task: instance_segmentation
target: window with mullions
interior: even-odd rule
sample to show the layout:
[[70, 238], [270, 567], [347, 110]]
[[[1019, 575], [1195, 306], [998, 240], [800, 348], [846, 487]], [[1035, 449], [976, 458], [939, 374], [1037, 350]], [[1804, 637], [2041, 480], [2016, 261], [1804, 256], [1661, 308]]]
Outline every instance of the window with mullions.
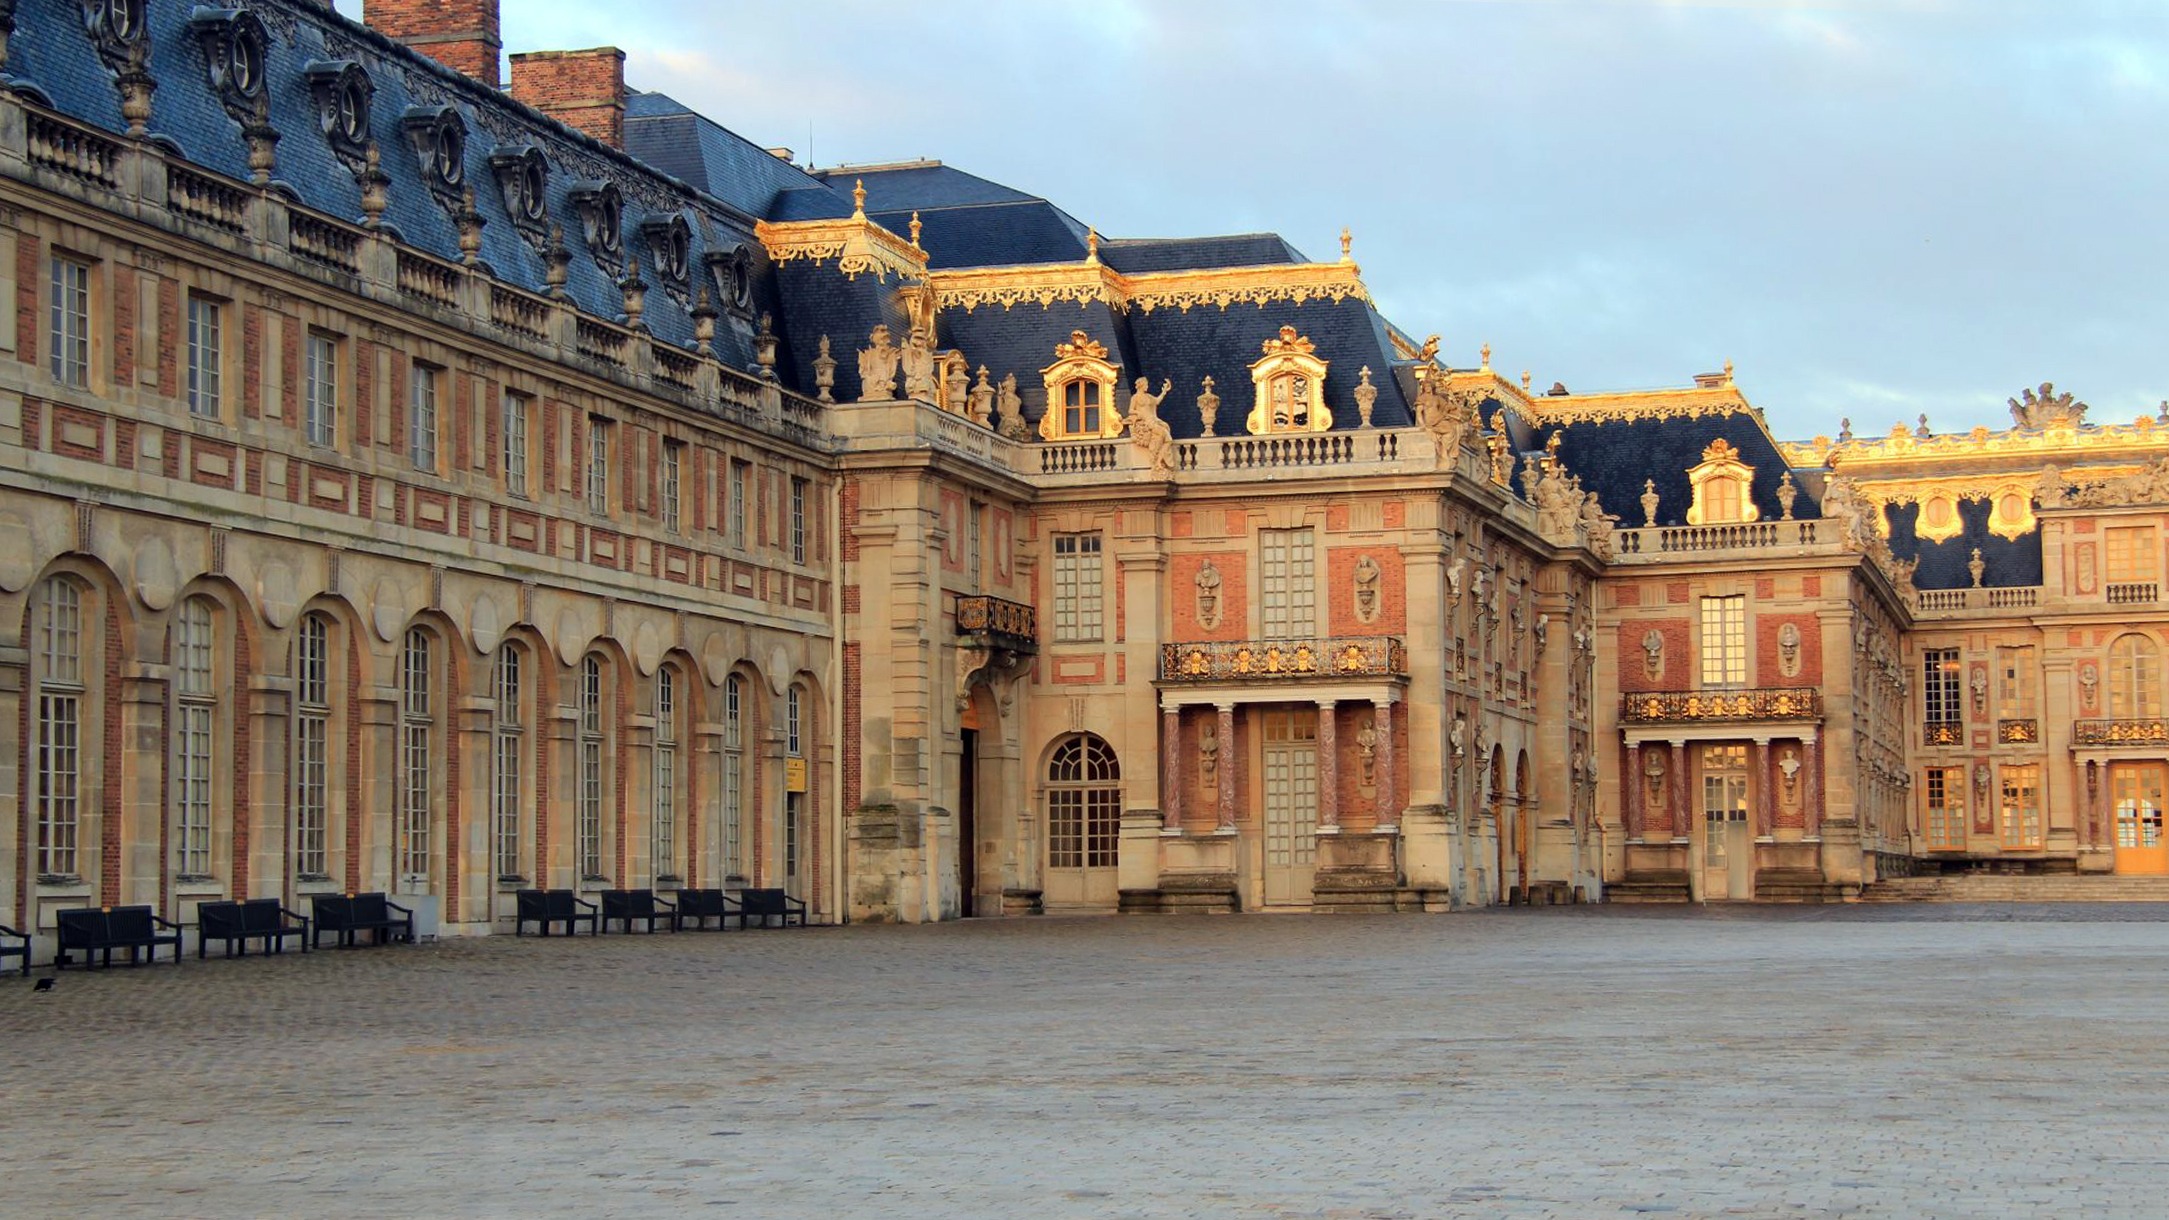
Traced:
[[1075, 534], [1056, 534], [1053, 540], [1054, 639], [1063, 642], [1100, 640], [1102, 636], [1102, 538], [1098, 532]]
[[579, 679], [575, 838], [578, 872], [583, 880], [603, 879], [602, 839], [603, 805], [603, 766], [606, 726], [603, 704], [603, 666], [600, 658], [590, 655], [582, 661]]
[[433, 474], [438, 471], [438, 397], [439, 369], [416, 362], [411, 368], [410, 377], [409, 432], [410, 460], [415, 469]]
[[2002, 766], [2001, 846], [2007, 850], [2030, 850], [2042, 847], [2042, 815], [2039, 792], [2039, 766], [2035, 764]]
[[804, 564], [808, 556], [808, 506], [807, 502], [808, 480], [802, 477], [794, 477], [790, 480], [789, 493], [789, 552], [792, 563]]
[[217, 691], [214, 636], [215, 622], [211, 602], [194, 596], [183, 603], [174, 620], [172, 635], [176, 723], [173, 735], [175, 779], [175, 817], [174, 830], [177, 874], [184, 879], [209, 878], [212, 872], [213, 778], [213, 749]]
[[293, 793], [296, 872], [302, 880], [316, 880], [328, 877], [329, 752], [331, 737], [331, 629], [325, 616], [313, 613], [304, 617], [295, 640], [295, 745]]
[[2028, 719], [2036, 716], [2036, 708], [2034, 680], [2036, 672], [2035, 649], [2030, 646], [1997, 648], [1996, 655], [1998, 678], [1998, 716], [2011, 719]]
[[679, 533], [681, 529], [681, 498], [684, 443], [675, 441], [664, 441], [662, 450], [660, 499], [660, 515], [663, 528], [670, 533]]
[[434, 767], [436, 722], [434, 697], [433, 640], [427, 631], [417, 627], [406, 634], [401, 651], [399, 705], [397, 868], [402, 888], [425, 893], [429, 887], [435, 803]]
[[516, 644], [502, 644], [494, 660], [492, 674], [493, 711], [492, 824], [496, 873], [502, 881], [521, 878], [522, 778], [526, 751], [525, 720], [522, 706], [523, 654]]
[[42, 585], [34, 606], [32, 638], [36, 709], [33, 801], [36, 830], [36, 871], [40, 877], [73, 878], [79, 876], [80, 792], [83, 766], [81, 728], [87, 685], [83, 659], [84, 587], [71, 577], [55, 576]]
[[1931, 725], [1955, 724], [1963, 720], [1962, 687], [1962, 665], [1958, 649], [1928, 649], [1923, 652], [1923, 694], [1924, 720]]
[[1967, 813], [1965, 801], [1965, 772], [1963, 768], [1930, 767], [1926, 770], [1924, 786], [1926, 846], [1931, 851], [1963, 850], [1967, 845]]
[[1310, 528], [1261, 530], [1261, 626], [1264, 639], [1299, 639], [1316, 634], [1315, 533]]
[[2116, 719], [2156, 719], [2162, 716], [2161, 669], [2158, 646], [2149, 638], [2138, 634], [2126, 634], [2111, 644], [2108, 667], [2109, 716]]
[[652, 876], [658, 880], [677, 877], [676, 842], [678, 815], [678, 675], [672, 667], [665, 666], [656, 671], [655, 690], [651, 799]]
[[588, 424], [586, 481], [585, 486], [587, 508], [594, 513], [605, 516], [609, 511], [609, 487], [611, 428], [610, 421], [591, 417]]
[[187, 366], [187, 400], [190, 413], [200, 418], [219, 419], [222, 415], [223, 310], [220, 301], [193, 295], [188, 300]]
[[1066, 382], [1061, 389], [1062, 431], [1065, 436], [1098, 438], [1102, 434], [1103, 388], [1099, 381], [1078, 379]]
[[90, 349], [90, 264], [76, 259], [55, 254], [50, 261], [49, 311], [50, 371], [54, 380], [67, 387], [84, 388], [89, 385]]
[[745, 876], [742, 852], [745, 771], [744, 682], [735, 673], [726, 679], [724, 691], [724, 711], [722, 799], [723, 872], [729, 876]]
[[727, 537], [731, 546], [743, 550], [748, 544], [748, 505], [752, 472], [751, 463], [732, 458], [729, 468], [729, 480], [727, 488]]
[[1738, 689], [1747, 686], [1747, 631], [1744, 595], [1702, 597], [1700, 604], [1701, 687], [1705, 689]]
[[338, 442], [338, 342], [328, 336], [312, 334], [307, 337], [304, 373], [304, 434], [308, 444], [334, 448]]
[[530, 495], [528, 472], [529, 442], [529, 400], [521, 395], [508, 392], [502, 398], [502, 421], [503, 458], [506, 491], [509, 495], [524, 499]]
[[1059, 744], [1050, 760], [1047, 776], [1048, 867], [1062, 869], [1114, 867], [1117, 861], [1121, 797], [1119, 767], [1114, 752], [1103, 739], [1091, 734], [1074, 734]]

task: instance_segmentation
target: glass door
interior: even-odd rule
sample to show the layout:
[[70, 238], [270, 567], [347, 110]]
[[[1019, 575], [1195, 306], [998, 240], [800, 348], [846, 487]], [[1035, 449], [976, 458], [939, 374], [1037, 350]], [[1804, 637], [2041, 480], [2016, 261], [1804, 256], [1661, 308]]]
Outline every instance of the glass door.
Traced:
[[2169, 765], [2158, 763], [2116, 763], [2110, 767], [2111, 796], [2114, 804], [2116, 837], [2115, 873], [2145, 875], [2169, 874], [2169, 844], [2164, 837], [2165, 787], [2169, 787]]
[[1308, 905], [1315, 865], [1315, 833], [1319, 800], [1315, 712], [1271, 712], [1264, 715], [1263, 758], [1264, 901], [1268, 905]]

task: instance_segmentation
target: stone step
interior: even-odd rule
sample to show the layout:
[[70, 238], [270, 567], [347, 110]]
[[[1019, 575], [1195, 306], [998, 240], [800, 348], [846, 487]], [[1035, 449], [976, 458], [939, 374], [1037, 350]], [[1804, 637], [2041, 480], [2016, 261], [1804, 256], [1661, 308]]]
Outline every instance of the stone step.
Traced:
[[2169, 877], [1950, 875], [1926, 877], [1897, 878], [1875, 883], [1864, 888], [1860, 899], [1871, 902], [1937, 901], [1950, 902], [2169, 902]]

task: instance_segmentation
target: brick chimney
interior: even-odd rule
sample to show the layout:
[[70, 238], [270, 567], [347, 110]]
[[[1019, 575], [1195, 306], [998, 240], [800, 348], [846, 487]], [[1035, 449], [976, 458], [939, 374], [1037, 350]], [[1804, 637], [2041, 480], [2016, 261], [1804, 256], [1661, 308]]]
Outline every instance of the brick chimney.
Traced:
[[500, 65], [502, 46], [498, 0], [365, 0], [364, 21], [380, 33], [494, 89], [501, 86]]
[[622, 147], [626, 92], [624, 80], [624, 52], [614, 46], [583, 50], [518, 53], [511, 56], [511, 91], [513, 98], [614, 147]]

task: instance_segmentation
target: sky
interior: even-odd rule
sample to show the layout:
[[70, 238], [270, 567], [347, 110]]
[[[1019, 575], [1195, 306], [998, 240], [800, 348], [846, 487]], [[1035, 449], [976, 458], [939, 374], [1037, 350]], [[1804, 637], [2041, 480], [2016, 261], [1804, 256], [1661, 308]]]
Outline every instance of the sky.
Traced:
[[1496, 368], [1582, 391], [1679, 385], [1732, 359], [1740, 387], [1785, 438], [1835, 433], [1844, 416], [1864, 435], [1928, 414], [1936, 432], [2010, 424], [2006, 399], [2047, 379], [2091, 404], [2094, 422], [2128, 422], [2168, 398], [2169, 2], [2143, 0], [923, 0], [914, 6], [831, 0], [700, 5], [660, 0], [507, 0], [503, 34], [508, 51], [620, 45], [632, 87], [667, 92], [745, 136], [827, 166], [928, 157], [1042, 196], [1115, 238], [1277, 231], [1314, 258], [1333, 258], [1344, 225], [1378, 307], [1412, 336], [1440, 333], [1450, 363], [1471, 366], [1487, 342]]

